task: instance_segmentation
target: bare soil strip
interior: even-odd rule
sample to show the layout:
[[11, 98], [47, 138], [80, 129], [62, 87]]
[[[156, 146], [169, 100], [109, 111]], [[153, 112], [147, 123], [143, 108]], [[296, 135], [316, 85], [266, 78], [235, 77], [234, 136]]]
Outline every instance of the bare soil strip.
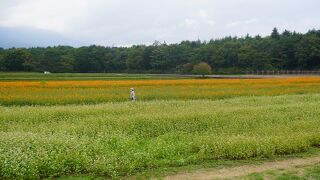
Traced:
[[306, 166], [315, 164], [320, 163], [320, 156], [316, 156], [316, 157], [292, 159], [279, 161], [270, 162], [266, 162], [259, 165], [246, 165], [235, 167], [230, 168], [214, 169], [203, 169], [188, 173], [184, 173], [168, 176], [163, 179], [170, 180], [174, 180], [179, 179], [177, 180], [196, 179], [200, 180], [215, 179], [220, 179], [233, 178], [241, 176], [244, 176], [253, 173], [260, 173], [269, 170], [288, 169], [300, 166]]

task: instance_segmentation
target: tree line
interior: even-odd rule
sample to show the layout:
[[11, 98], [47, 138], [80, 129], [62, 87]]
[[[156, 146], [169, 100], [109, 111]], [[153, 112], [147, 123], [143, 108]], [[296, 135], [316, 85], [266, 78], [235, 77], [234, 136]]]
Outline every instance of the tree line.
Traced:
[[21, 71], [40, 72], [44, 71], [57, 72], [80, 72], [84, 73], [93, 72], [118, 72], [141, 73], [180, 73], [188, 74], [192, 73], [195, 66], [203, 61], [211, 66], [214, 73], [243, 73], [248, 71], [263, 70], [316, 70], [320, 69], [320, 30], [311, 30], [306, 33], [291, 32], [286, 30], [280, 34], [275, 27], [271, 34], [265, 37], [248, 35], [244, 37], [227, 37], [220, 39], [213, 39], [209, 41], [185, 41], [175, 44], [169, 44], [156, 41], [151, 45], [136, 45], [129, 47], [108, 47], [92, 45], [93, 46], [75, 48], [68, 46], [21, 48], [0, 49], [0, 71]]

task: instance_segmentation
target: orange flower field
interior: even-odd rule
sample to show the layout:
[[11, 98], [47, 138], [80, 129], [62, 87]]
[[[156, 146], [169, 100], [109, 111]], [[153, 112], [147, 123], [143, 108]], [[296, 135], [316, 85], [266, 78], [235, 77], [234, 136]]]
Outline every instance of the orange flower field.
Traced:
[[43, 105], [66, 104], [78, 104], [97, 103], [119, 101], [127, 101], [129, 97], [129, 88], [133, 86], [136, 90], [136, 94], [139, 101], [153, 100], [158, 99], [218, 99], [241, 96], [269, 96], [287, 94], [295, 94], [316, 93], [320, 92], [320, 77], [298, 77], [294, 78], [280, 78], [258, 79], [188, 79], [166, 80], [113, 80], [104, 81], [100, 80], [82, 81], [24, 81], [0, 82], [0, 105]]

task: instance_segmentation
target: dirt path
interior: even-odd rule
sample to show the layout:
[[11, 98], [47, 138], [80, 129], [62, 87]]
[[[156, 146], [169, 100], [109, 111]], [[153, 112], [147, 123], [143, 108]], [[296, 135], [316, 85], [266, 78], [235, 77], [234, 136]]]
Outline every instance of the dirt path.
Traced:
[[252, 173], [256, 172], [258, 173], [263, 172], [268, 170], [287, 169], [293, 168], [299, 166], [305, 166], [320, 163], [320, 156], [316, 156], [318, 157], [302, 158], [293, 159], [278, 161], [270, 162], [266, 162], [259, 165], [246, 165], [235, 167], [230, 168], [214, 169], [207, 169], [197, 170], [193, 172], [174, 175], [165, 177], [164, 179], [169, 180], [184, 179], [182, 180], [191, 179], [197, 179], [201, 180], [214, 179], [220, 179], [233, 178], [241, 176], [245, 176]]

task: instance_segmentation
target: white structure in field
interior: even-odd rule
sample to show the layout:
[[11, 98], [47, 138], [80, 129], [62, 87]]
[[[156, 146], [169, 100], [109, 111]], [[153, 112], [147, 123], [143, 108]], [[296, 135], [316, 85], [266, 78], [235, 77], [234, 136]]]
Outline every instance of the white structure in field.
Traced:
[[52, 74], [48, 71], [44, 71], [44, 74]]

